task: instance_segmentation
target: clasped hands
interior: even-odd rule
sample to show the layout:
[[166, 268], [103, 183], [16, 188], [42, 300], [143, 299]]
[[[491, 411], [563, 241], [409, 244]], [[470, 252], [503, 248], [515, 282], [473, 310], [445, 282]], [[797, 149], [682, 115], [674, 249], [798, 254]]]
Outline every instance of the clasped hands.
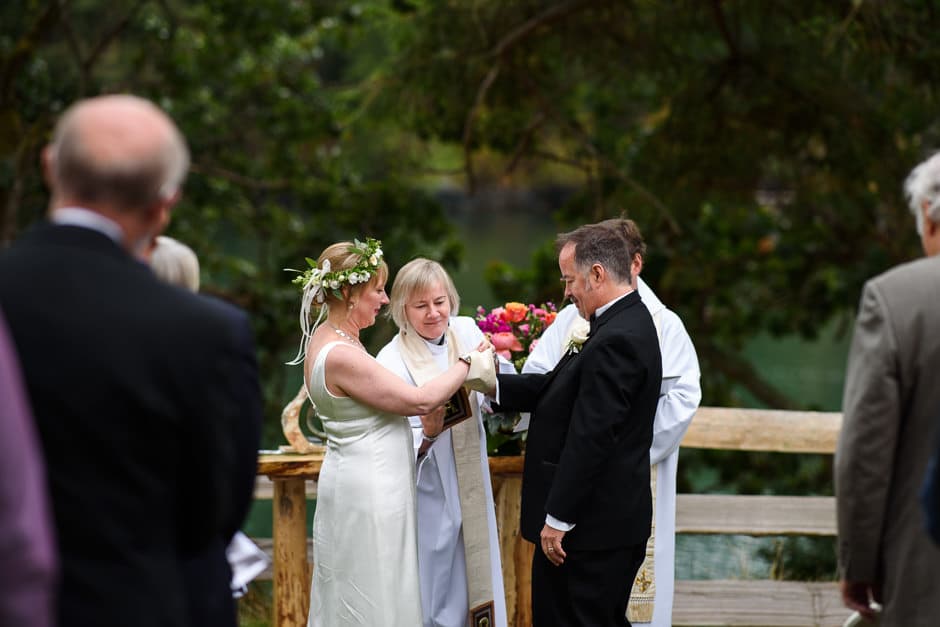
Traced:
[[491, 396], [496, 387], [496, 377], [498, 365], [495, 349], [488, 339], [484, 339], [473, 352], [469, 353], [470, 359], [470, 367], [463, 386], [469, 389], [481, 392]]
[[[496, 360], [495, 349], [489, 341], [484, 339], [475, 349], [467, 354], [469, 358], [469, 369], [463, 385], [469, 389], [486, 393], [496, 388]], [[433, 442], [443, 430], [443, 421], [445, 414], [445, 407], [443, 405], [420, 417], [424, 438], [428, 442]]]

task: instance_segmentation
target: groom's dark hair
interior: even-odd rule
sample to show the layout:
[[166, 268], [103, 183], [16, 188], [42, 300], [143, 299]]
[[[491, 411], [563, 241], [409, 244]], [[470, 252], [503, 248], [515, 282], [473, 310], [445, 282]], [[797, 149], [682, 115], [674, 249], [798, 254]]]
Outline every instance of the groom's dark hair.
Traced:
[[640, 254], [636, 246], [627, 235], [626, 223], [630, 223], [638, 235], [639, 231], [631, 220], [615, 219], [593, 224], [583, 225], [573, 231], [559, 234], [556, 240], [556, 249], [559, 253], [568, 243], [575, 244], [574, 261], [579, 270], [586, 270], [595, 263], [600, 264], [619, 283], [632, 283], [631, 265], [635, 255]]

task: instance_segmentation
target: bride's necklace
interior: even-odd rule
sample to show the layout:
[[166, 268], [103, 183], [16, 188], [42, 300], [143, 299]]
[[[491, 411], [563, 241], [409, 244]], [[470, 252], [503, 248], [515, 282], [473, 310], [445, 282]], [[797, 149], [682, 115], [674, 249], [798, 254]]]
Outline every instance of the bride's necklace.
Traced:
[[364, 349], [363, 345], [359, 339], [349, 334], [343, 330], [329, 322], [327, 323], [339, 336], [348, 341]]

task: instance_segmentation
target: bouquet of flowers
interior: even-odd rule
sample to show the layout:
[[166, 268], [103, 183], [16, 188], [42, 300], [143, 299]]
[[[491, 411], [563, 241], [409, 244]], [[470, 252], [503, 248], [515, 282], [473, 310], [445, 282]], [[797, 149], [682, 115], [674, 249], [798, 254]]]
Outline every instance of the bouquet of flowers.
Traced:
[[[555, 319], [557, 312], [555, 305], [550, 302], [539, 305], [509, 302], [500, 307], [495, 307], [488, 312], [484, 307], [478, 307], [475, 319], [478, 327], [488, 338], [500, 356], [513, 363], [517, 371], [521, 371], [529, 354], [535, 347], [541, 334]], [[491, 453], [497, 452], [507, 442], [524, 440], [524, 434], [513, 433], [513, 429], [519, 418], [518, 413], [507, 414], [499, 413], [485, 413], [484, 417], [487, 423], [490, 436], [488, 446]]]

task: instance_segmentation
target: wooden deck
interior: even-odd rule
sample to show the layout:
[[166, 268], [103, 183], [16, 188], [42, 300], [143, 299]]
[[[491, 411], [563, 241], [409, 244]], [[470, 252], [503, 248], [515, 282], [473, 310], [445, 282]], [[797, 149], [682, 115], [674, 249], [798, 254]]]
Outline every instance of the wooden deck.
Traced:
[[[770, 580], [678, 580], [672, 620], [675, 626], [730, 626], [781, 627], [799, 626], [840, 627], [850, 613], [842, 605], [836, 582], [801, 582]], [[309, 455], [264, 455], [259, 458], [256, 498], [273, 498], [274, 538], [255, 540], [272, 553], [275, 607], [274, 626], [283, 627], [305, 626], [309, 594], [311, 548], [306, 527], [306, 498], [315, 497], [315, 483], [322, 460], [322, 451]], [[835, 536], [835, 498], [810, 496], [723, 495], [681, 494], [677, 500], [677, 534], [710, 534]], [[688, 448], [833, 454], [841, 422], [841, 413], [700, 408], [681, 446]], [[511, 626], [526, 627], [531, 624], [529, 566], [534, 546], [520, 538], [518, 529], [522, 465], [522, 457], [496, 457], [490, 459], [501, 546], [507, 606]]]

